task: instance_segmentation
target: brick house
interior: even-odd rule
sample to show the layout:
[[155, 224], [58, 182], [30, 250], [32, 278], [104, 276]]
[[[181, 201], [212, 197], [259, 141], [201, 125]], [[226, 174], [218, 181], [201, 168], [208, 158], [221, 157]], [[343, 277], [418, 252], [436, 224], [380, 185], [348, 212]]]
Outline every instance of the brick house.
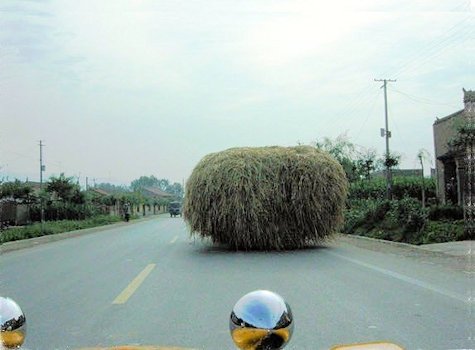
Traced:
[[464, 108], [456, 112], [442, 118], [437, 118], [433, 125], [436, 166], [437, 196], [442, 203], [451, 203], [460, 205], [464, 204], [465, 199], [468, 188], [467, 168], [473, 144], [469, 145], [457, 146], [453, 143], [459, 135], [458, 129], [465, 123], [473, 122], [472, 119], [475, 106], [475, 91], [467, 91], [463, 88], [464, 98]]

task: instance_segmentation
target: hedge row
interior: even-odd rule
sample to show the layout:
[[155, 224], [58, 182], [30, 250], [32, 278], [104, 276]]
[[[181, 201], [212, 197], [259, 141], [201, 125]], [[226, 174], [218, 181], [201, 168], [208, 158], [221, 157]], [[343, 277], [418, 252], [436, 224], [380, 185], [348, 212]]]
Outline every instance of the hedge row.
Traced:
[[[376, 178], [371, 180], [364, 180], [351, 183], [349, 190], [349, 200], [374, 199], [382, 199], [386, 198], [386, 178]], [[422, 199], [422, 179], [419, 177], [395, 177], [393, 180], [392, 193], [393, 199], [402, 199], [405, 197], [415, 198], [421, 201]], [[436, 198], [436, 188], [435, 179], [429, 178], [424, 178], [425, 198]]]
[[416, 199], [407, 197], [400, 200], [362, 200], [353, 202], [352, 208], [348, 209], [345, 214], [345, 223], [343, 229], [344, 233], [361, 235], [370, 237], [415, 244], [437, 243], [458, 240], [468, 239], [463, 226], [463, 213], [461, 208], [450, 206], [437, 206], [429, 208], [422, 208], [421, 203]]
[[42, 231], [41, 223], [37, 223], [27, 226], [15, 228], [10, 228], [0, 232], [0, 243], [5, 243], [5, 242], [31, 238], [42, 236], [72, 231], [82, 229], [105, 225], [121, 221], [121, 217], [106, 215], [98, 216], [84, 220], [64, 220], [44, 223], [44, 230]]

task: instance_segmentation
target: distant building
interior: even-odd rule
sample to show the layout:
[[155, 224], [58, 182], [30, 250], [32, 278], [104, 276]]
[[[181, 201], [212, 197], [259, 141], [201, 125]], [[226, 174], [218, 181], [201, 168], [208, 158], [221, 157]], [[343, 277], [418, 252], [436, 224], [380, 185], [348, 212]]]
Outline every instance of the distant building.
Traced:
[[174, 197], [174, 195], [167, 192], [165, 192], [160, 189], [156, 187], [145, 187], [140, 190], [140, 191], [144, 196], [153, 199], [170, 199]]
[[475, 91], [467, 91], [463, 88], [464, 96], [464, 109], [458, 111], [442, 118], [437, 118], [433, 125], [436, 166], [437, 196], [442, 203], [450, 203], [462, 205], [464, 201], [464, 195], [466, 188], [466, 168], [467, 150], [463, 147], [453, 147], [453, 141], [457, 138], [459, 126], [468, 121], [469, 113], [473, 113], [475, 102]]
[[[416, 176], [421, 177], [422, 175], [422, 169], [391, 169], [391, 173], [393, 177], [412, 177]], [[372, 178], [377, 178], [381, 177], [382, 178], [386, 178], [386, 169], [382, 169], [384, 170], [379, 170], [372, 173], [371, 174]]]
[[98, 195], [102, 197], [104, 197], [112, 194], [100, 188], [90, 188], [87, 190]]

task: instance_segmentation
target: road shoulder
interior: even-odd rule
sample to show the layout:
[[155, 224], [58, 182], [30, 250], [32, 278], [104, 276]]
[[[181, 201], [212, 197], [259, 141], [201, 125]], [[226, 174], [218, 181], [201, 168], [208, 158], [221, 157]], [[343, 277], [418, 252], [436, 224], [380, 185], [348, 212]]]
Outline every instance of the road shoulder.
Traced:
[[404, 243], [388, 241], [360, 236], [339, 234], [334, 242], [337, 244], [346, 244], [369, 250], [388, 253], [395, 255], [402, 255], [409, 258], [418, 259], [423, 259], [433, 264], [443, 266], [460, 271], [475, 272], [475, 264], [474, 253], [471, 248], [474, 241], [462, 241], [465, 243], [453, 242], [423, 246], [417, 246]]

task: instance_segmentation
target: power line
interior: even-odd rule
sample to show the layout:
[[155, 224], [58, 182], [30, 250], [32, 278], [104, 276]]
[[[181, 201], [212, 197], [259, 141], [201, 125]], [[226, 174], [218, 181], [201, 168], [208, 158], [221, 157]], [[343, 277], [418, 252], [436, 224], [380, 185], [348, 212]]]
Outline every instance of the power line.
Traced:
[[437, 102], [426, 98], [414, 96], [399, 90], [391, 87], [390, 90], [407, 97], [408, 98], [416, 102], [431, 105], [437, 105], [448, 106], [456, 108], [459, 106], [452, 105], [454, 104]]
[[394, 76], [399, 77], [403, 72], [407, 72], [418, 68], [429, 59], [434, 57], [444, 51], [440, 50], [446, 49], [454, 45], [460, 44], [456, 39], [459, 38], [471, 37], [470, 34], [472, 34], [474, 30], [470, 30], [467, 32], [463, 32], [467, 29], [463, 24], [467, 21], [473, 18], [467, 17], [452, 28], [452, 29], [457, 28], [457, 30], [447, 36], [443, 39], [435, 40], [430, 44], [426, 46], [415, 55], [409, 57], [407, 63], [403, 64], [394, 74]]
[[380, 94], [380, 91], [378, 91], [378, 93], [374, 95], [374, 99], [372, 104], [367, 114], [356, 135], [355, 142], [356, 143], [360, 136], [363, 129], [370, 117], [376, 105], [376, 103]]
[[[430, 55], [426, 57], [413, 66], [401, 71], [401, 73], [404, 72], [405, 74], [409, 74], [413, 72], [425, 64], [430, 60], [433, 60], [441, 55], [447, 51], [445, 50], [440, 50], [430, 54]], [[460, 45], [464, 44], [464, 41], [460, 42], [454, 41], [454, 42], [444, 47], [444, 49], [448, 49], [458, 45]], [[465, 34], [466, 39], [467, 38], [472, 38], [473, 34], [475, 34], [475, 29], [470, 32]]]
[[395, 72], [391, 72], [391, 70], [388, 70], [382, 74], [388, 74], [392, 73], [396, 77], [409, 67], [416, 61], [425, 56], [428, 52], [438, 48], [439, 47], [457, 36], [464, 28], [464, 23], [474, 18], [471, 14], [465, 18], [446, 30], [446, 37], [442, 39], [438, 38], [435, 39], [421, 49], [417, 49], [410, 54], [403, 60], [406, 62], [399, 66], [398, 70]]
[[338, 119], [345, 114], [350, 113], [358, 108], [368, 102], [368, 101], [373, 95], [367, 94], [372, 91], [372, 86], [370, 85], [365, 88], [360, 90], [360, 92], [351, 99], [350, 99], [344, 104], [338, 108], [340, 112], [333, 117], [332, 117], [331, 121], [327, 122], [322, 129], [325, 130], [330, 123], [334, 123], [335, 119]]

